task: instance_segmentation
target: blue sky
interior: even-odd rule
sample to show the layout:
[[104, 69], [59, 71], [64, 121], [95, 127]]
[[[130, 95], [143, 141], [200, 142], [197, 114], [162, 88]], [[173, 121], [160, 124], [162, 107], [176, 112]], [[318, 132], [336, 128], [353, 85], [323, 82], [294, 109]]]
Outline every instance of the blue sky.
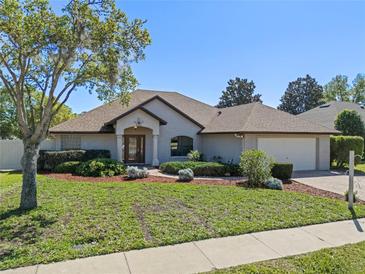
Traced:
[[[284, 1], [280, 2], [268, 1], [200, 1], [118, 1], [118, 6], [126, 12], [130, 18], [139, 18], [147, 20], [146, 26], [152, 36], [152, 45], [146, 49], [146, 60], [134, 65], [134, 71], [140, 83], [140, 88], [177, 91], [213, 105], [218, 102], [221, 92], [226, 86], [228, 80], [236, 76], [255, 81], [256, 91], [260, 93], [265, 104], [276, 107], [289, 82], [308, 73], [317, 79], [320, 84], [324, 84], [337, 74], [346, 74], [352, 80], [357, 73], [365, 73], [365, 2], [337, 1], [333, 2], [327, 1], [320, 2], [310, 1]], [[101, 104], [94, 95], [89, 96], [80, 90], [73, 94], [68, 103], [76, 113], [85, 111]], [[52, 1], [55, 7], [62, 5], [57, 1]]]

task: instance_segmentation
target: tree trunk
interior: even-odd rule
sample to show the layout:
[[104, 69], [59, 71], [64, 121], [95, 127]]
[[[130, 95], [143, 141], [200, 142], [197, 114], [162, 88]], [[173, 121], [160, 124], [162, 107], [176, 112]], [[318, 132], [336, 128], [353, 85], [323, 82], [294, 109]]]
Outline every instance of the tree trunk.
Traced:
[[37, 165], [37, 160], [39, 152], [39, 144], [31, 144], [26, 140], [24, 140], [24, 153], [22, 158], [23, 176], [22, 188], [20, 206], [21, 209], [32, 209], [37, 207], [37, 187], [36, 183]]

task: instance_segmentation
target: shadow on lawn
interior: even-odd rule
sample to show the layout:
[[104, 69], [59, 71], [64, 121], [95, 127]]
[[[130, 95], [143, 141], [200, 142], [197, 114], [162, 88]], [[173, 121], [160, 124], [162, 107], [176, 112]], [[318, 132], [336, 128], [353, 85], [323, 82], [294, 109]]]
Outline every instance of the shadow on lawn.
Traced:
[[[2, 231], [1, 236], [2, 240], [9, 242], [15, 241], [22, 244], [30, 244], [36, 242], [37, 238], [41, 237], [45, 227], [46, 228], [52, 225], [57, 221], [55, 217], [48, 216], [37, 212], [30, 214], [31, 210], [12, 209], [0, 214], [0, 231]], [[12, 217], [17, 217], [16, 222], [10, 221], [6, 221]]]

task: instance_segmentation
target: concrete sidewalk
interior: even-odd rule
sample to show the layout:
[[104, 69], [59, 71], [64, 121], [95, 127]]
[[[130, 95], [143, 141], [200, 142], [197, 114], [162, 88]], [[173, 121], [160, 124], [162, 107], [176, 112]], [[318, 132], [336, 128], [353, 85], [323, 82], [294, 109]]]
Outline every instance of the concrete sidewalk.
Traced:
[[340, 246], [346, 244], [365, 241], [365, 219], [359, 219], [287, 229], [275, 230], [229, 237], [204, 240], [170, 246], [144, 249], [73, 260], [50, 264], [33, 266], [3, 271], [2, 274], [76, 274], [107, 274], [152, 273], [160, 274], [167, 273], [195, 273], [208, 271], [218, 268], [223, 268], [260, 261], [267, 260], [310, 252], [324, 248]]

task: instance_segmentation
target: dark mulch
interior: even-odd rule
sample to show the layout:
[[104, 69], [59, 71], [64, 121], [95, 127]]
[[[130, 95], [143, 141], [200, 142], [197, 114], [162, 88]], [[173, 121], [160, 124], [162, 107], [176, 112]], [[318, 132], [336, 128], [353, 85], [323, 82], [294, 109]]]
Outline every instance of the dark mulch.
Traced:
[[[289, 184], [284, 184], [284, 189], [285, 191], [289, 191], [305, 193], [315, 196], [331, 198], [336, 199], [345, 200], [345, 196], [340, 194], [320, 189], [316, 188], [291, 180]], [[365, 202], [360, 200], [357, 203], [365, 204]]]
[[[62, 180], [78, 182], [98, 182], [96, 183], [105, 182], [130, 182], [143, 183], [148, 182], [153, 183], [157, 182], [162, 183], [176, 183], [179, 181], [173, 178], [154, 176], [150, 176], [147, 178], [140, 179], [136, 179], [132, 180], [125, 176], [99, 177], [87, 177], [79, 176], [71, 174], [49, 173], [41, 172], [45, 175], [52, 178]], [[342, 195], [328, 191], [319, 189], [291, 180], [284, 184], [284, 191], [306, 193], [315, 196], [331, 198], [336, 199], [345, 200], [344, 194]], [[241, 180], [227, 179], [223, 180], [199, 179], [195, 179], [188, 184], [209, 185], [238, 186], [246, 187], [246, 183]], [[362, 204], [365, 204], [362, 200], [358, 202]]]
[[[141, 183], [148, 182], [171, 183], [175, 183], [179, 181], [174, 178], [163, 177], [157, 176], [148, 176], [147, 178], [139, 179], [129, 179], [128, 177], [124, 176], [100, 177], [87, 177], [79, 176], [71, 174], [49, 173], [42, 172], [47, 176], [55, 179], [71, 181], [80, 182], [136, 182]], [[221, 180], [199, 179], [195, 179], [188, 183], [192, 184], [209, 185], [217, 185], [234, 186], [241, 181], [239, 180]]]

